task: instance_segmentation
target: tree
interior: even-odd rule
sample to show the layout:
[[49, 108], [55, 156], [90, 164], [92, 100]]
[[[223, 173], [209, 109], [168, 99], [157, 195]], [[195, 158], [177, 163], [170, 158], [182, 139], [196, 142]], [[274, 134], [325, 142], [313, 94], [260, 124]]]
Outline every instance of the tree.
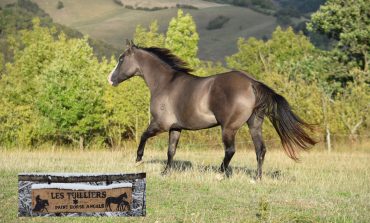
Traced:
[[58, 1], [57, 5], [57, 9], [61, 9], [64, 8], [64, 5], [62, 1]]
[[134, 43], [139, 46], [146, 47], [164, 47], [164, 41], [165, 39], [163, 34], [158, 32], [159, 27], [158, 24], [157, 19], [150, 24], [149, 29], [150, 30], [148, 30], [140, 25], [137, 26], [134, 35]]
[[39, 141], [44, 141], [48, 139], [65, 142], [76, 141], [83, 147], [85, 139], [90, 140], [97, 134], [104, 135], [103, 131], [105, 124], [105, 105], [102, 99], [104, 92], [103, 84], [108, 71], [106, 66], [95, 58], [86, 38], [82, 39], [67, 39], [63, 33], [55, 40], [56, 30], [42, 27], [39, 19], [33, 19], [33, 30], [23, 31], [19, 43], [10, 37], [10, 43], [14, 50], [14, 64], [8, 63], [5, 74], [0, 81], [0, 87], [2, 95], [0, 102], [0, 118], [1, 122], [0, 129], [0, 139], [3, 144], [34, 145]]
[[340, 120], [345, 127], [346, 132], [347, 132], [352, 140], [356, 139], [357, 134], [361, 132], [363, 126], [369, 126], [369, 120], [370, 98], [370, 92], [368, 84], [365, 81], [367, 74], [355, 68], [352, 72], [354, 77], [355, 78], [353, 82], [348, 83], [348, 85], [337, 97], [337, 99], [334, 104], [334, 109], [335, 109]]
[[189, 14], [184, 15], [183, 10], [179, 9], [176, 17], [171, 19], [168, 28], [166, 35], [165, 43], [165, 47], [171, 50], [175, 54], [185, 61], [189, 63], [190, 67], [194, 68], [199, 65], [200, 61], [197, 57], [199, 36], [196, 30], [196, 25], [191, 15]]
[[312, 53], [315, 48], [303, 34], [295, 34], [291, 27], [285, 30], [284, 30], [279, 27], [273, 32], [271, 39], [266, 42], [252, 37], [247, 40], [240, 38], [238, 41], [238, 51], [236, 54], [226, 57], [227, 65], [231, 68], [243, 70], [255, 76], [255, 77], [263, 79], [263, 76], [272, 71], [276, 71], [284, 75], [290, 75], [290, 78], [293, 78], [290, 72], [285, 72], [294, 68], [292, 66]]
[[103, 75], [107, 74], [109, 71], [101, 68], [108, 68], [99, 64], [97, 59], [93, 56], [93, 52], [86, 39], [71, 39], [67, 40], [63, 34], [58, 37], [60, 38], [53, 44], [55, 55], [48, 66], [42, 72], [40, 95], [37, 103], [37, 107], [39, 111], [55, 129], [54, 130], [55, 136], [74, 141], [79, 143], [81, 149], [84, 148], [84, 141], [92, 139], [94, 135], [102, 132], [105, 125], [105, 108], [103, 99], [105, 79]]
[[[0, 118], [1, 122], [0, 129], [0, 143], [8, 145], [18, 145], [27, 146], [35, 144], [40, 137], [39, 132], [39, 117], [35, 106], [39, 89], [41, 89], [40, 80], [41, 71], [47, 67], [53, 54], [53, 49], [51, 45], [53, 41], [53, 36], [56, 30], [40, 27], [40, 19], [33, 19], [33, 31], [23, 31], [18, 42], [13, 36], [9, 36], [8, 44], [13, 51], [14, 57], [14, 63], [8, 63], [0, 81], [1, 96], [0, 107]], [[20, 48], [21, 44], [24, 48]]]
[[311, 31], [316, 31], [325, 34], [338, 41], [337, 47], [343, 52], [346, 57], [346, 60], [358, 60], [365, 71], [368, 71], [369, 62], [370, 40], [370, 19], [369, 17], [370, 5], [368, 0], [328, 0], [317, 12], [313, 14], [310, 22], [307, 28]]

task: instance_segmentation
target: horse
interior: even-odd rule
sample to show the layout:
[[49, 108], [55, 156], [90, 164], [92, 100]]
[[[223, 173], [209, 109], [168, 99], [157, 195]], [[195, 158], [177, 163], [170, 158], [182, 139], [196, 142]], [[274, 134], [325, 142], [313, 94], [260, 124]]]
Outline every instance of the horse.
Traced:
[[117, 206], [116, 210], [118, 211], [120, 210], [120, 206], [121, 204], [124, 200], [124, 198], [126, 199], [128, 198], [127, 193], [124, 193], [119, 196], [117, 197], [110, 197], [106, 198], [105, 205], [107, 211], [109, 206], [109, 209], [111, 212], [112, 210], [110, 205], [113, 203], [118, 205]]
[[36, 198], [36, 204], [32, 211], [35, 212], [41, 212], [45, 211], [48, 212], [48, 209], [45, 207], [49, 206], [48, 200], [44, 200], [40, 198], [40, 195], [37, 195]]
[[297, 147], [306, 150], [317, 143], [307, 132], [307, 129], [313, 131], [313, 125], [307, 123], [295, 114], [285, 98], [266, 85], [245, 72], [236, 70], [205, 77], [199, 77], [192, 74], [193, 70], [189, 68], [188, 64], [175, 55], [168, 49], [155, 47], [143, 47], [137, 46], [131, 41], [127, 41], [127, 47], [119, 57], [117, 64], [108, 77], [108, 82], [114, 87], [136, 75], [142, 77], [150, 91], [150, 110], [152, 118], [149, 125], [142, 135], [137, 151], [136, 164], [141, 165], [145, 146], [148, 139], [164, 132], [169, 132], [169, 141], [167, 155], [167, 165], [161, 174], [166, 174], [171, 167], [180, 136], [182, 130], [198, 130], [221, 126], [223, 143], [225, 151], [224, 158], [219, 169], [221, 174], [228, 176], [228, 166], [235, 152], [235, 136], [237, 132], [244, 124], [248, 125], [251, 137], [255, 148], [257, 163], [256, 179], [262, 179], [262, 167], [266, 151], [266, 147], [262, 135], [262, 125], [265, 117], [269, 118], [278, 134], [287, 155], [294, 160], [298, 162]]
[[121, 200], [123, 201], [119, 204], [118, 203], [117, 210], [120, 211], [125, 211], [125, 210], [129, 211], [131, 210], [129, 202], [125, 200]]

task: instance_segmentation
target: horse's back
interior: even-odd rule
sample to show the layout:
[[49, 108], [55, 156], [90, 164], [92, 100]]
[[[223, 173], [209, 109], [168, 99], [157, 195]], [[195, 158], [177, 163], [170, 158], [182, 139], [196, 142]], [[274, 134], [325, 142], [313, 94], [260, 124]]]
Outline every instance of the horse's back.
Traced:
[[153, 115], [162, 125], [165, 130], [172, 128], [176, 128], [194, 130], [207, 128], [222, 124], [220, 125], [230, 124], [238, 126], [247, 121], [254, 107], [255, 98], [252, 87], [253, 79], [241, 72], [235, 71], [228, 72], [206, 77], [198, 77], [186, 75], [179, 75], [168, 88], [163, 90], [161, 94], [152, 99], [151, 104], [151, 110]]

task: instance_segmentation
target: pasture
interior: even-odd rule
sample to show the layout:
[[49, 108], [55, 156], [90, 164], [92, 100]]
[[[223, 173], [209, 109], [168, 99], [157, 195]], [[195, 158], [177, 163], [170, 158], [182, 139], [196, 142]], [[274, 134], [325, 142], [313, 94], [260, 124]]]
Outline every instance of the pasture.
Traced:
[[[116, 4], [112, 1], [102, 0], [81, 1], [63, 0], [64, 8], [59, 10], [56, 7], [58, 0], [35, 0], [35, 2], [52, 17], [54, 21], [78, 30], [83, 33], [88, 35], [95, 39], [102, 40], [120, 49], [124, 46], [124, 39], [132, 39], [137, 25], [148, 27], [151, 22], [156, 19], [160, 27], [159, 31], [165, 33], [167, 29], [170, 19], [176, 16], [177, 12], [177, 8], [172, 8], [155, 11], [148, 11], [127, 9]], [[239, 37], [247, 38], [252, 37], [260, 38], [270, 36], [276, 26], [276, 18], [272, 16], [268, 16], [254, 11], [250, 9], [227, 5], [223, 5], [197, 0], [186, 2], [200, 8], [196, 10], [192, 10], [184, 9], [185, 12], [189, 12], [192, 16], [197, 25], [197, 30], [200, 36], [199, 47], [199, 55], [200, 59], [213, 60], [223, 60], [226, 55], [231, 55], [237, 51], [237, 47], [236, 42]], [[221, 28], [214, 30], [205, 29], [210, 21], [220, 15], [224, 16], [231, 19]], [[159, 3], [162, 5], [169, 1], [163, 1]]]
[[[79, 151], [74, 149], [63, 149], [53, 148], [38, 150], [0, 150], [0, 222], [160, 222], [368, 222], [370, 218], [370, 155], [367, 144], [351, 146], [352, 152], [326, 152], [318, 146], [310, 152], [301, 154], [301, 163], [296, 163], [289, 159], [279, 147], [269, 149], [266, 155], [263, 181], [256, 183], [252, 181], [256, 166], [255, 155], [251, 146], [239, 147], [231, 163], [233, 174], [231, 178], [220, 181], [215, 180], [216, 171], [224, 155], [222, 149], [198, 150], [180, 147], [175, 157], [175, 167], [167, 177], [160, 174], [164, 167], [166, 159], [166, 151], [153, 148], [153, 143], [149, 143], [144, 158], [144, 166], [134, 167], [135, 151], [134, 146], [127, 146], [132, 149]], [[135, 172], [138, 171], [147, 171], [147, 217], [140, 218], [17, 218], [17, 173], [22, 172], [97, 172], [101, 173], [122, 172]]]

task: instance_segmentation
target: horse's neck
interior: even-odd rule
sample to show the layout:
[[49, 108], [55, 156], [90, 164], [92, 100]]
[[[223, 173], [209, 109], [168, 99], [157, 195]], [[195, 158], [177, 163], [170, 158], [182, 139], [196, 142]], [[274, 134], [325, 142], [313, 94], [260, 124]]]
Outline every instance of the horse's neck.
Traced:
[[152, 94], [157, 91], [157, 90], [162, 89], [174, 78], [175, 73], [173, 69], [163, 62], [158, 58], [145, 52], [143, 56], [142, 54], [140, 59], [141, 63], [140, 66], [142, 74], [142, 75], [151, 93]]

